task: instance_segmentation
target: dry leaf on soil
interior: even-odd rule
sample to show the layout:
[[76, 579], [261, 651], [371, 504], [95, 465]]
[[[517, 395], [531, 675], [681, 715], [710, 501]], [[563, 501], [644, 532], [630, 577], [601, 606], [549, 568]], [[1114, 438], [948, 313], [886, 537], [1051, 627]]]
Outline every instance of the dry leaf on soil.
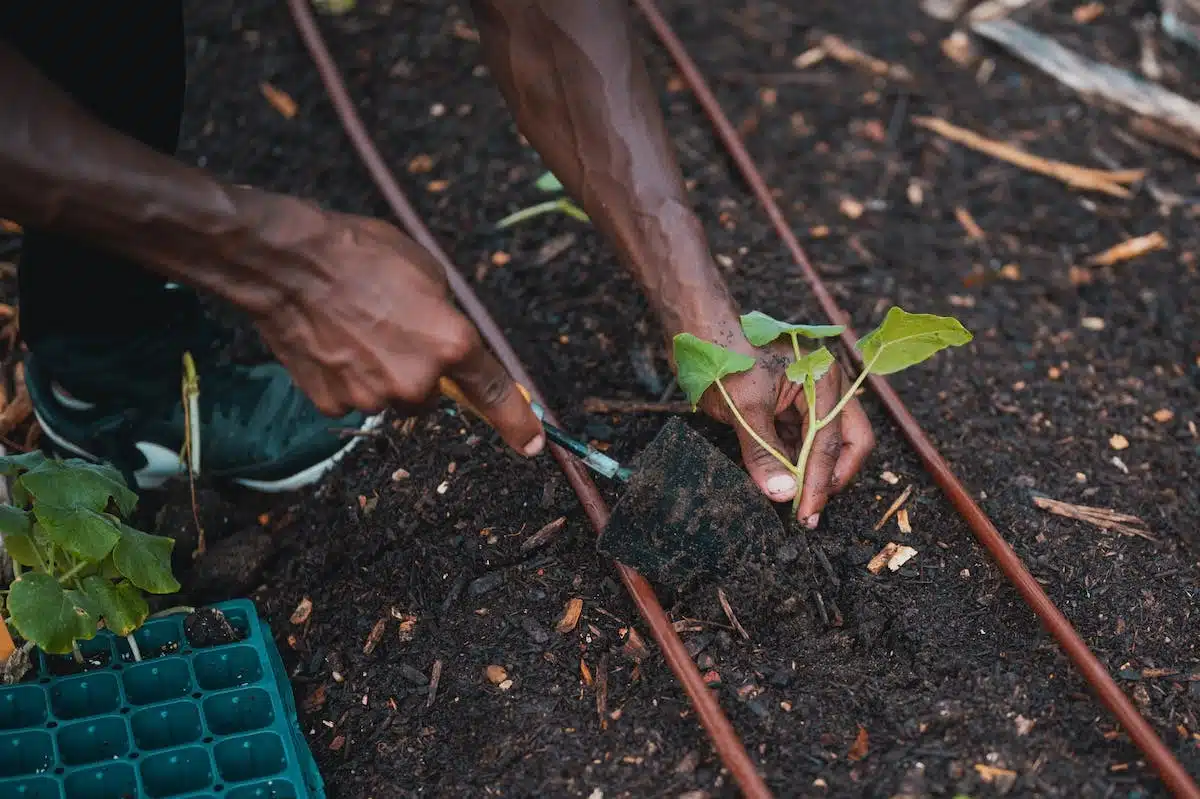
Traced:
[[310, 598], [304, 597], [297, 605], [290, 618], [291, 623], [297, 625], [304, 624], [310, 618], [313, 608], [313, 604]]
[[565, 605], [563, 614], [556, 624], [555, 628], [557, 632], [565, 634], [573, 631], [576, 627], [580, 619], [583, 606], [583, 600], [577, 597], [569, 599]]
[[869, 736], [865, 727], [859, 726], [855, 740], [852, 745], [847, 754], [847, 759], [852, 762], [856, 762], [861, 760], [867, 756], [869, 749]]

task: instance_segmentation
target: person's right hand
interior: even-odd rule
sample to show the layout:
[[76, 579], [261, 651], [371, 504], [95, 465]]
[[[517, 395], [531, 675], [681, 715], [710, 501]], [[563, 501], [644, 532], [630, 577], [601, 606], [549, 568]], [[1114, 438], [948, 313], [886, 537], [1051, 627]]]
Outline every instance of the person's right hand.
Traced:
[[271, 258], [284, 260], [271, 268], [286, 283], [280, 305], [253, 314], [262, 337], [299, 386], [325, 414], [339, 415], [352, 408], [372, 412], [397, 404], [415, 406], [426, 402], [436, 390], [439, 377], [446, 376], [456, 382], [469, 402], [488, 419], [509, 446], [529, 457], [541, 451], [546, 440], [540, 423], [509, 374], [484, 345], [475, 327], [449, 300], [445, 274], [431, 253], [390, 225], [379, 220], [321, 211], [298, 201], [284, 202], [282, 211], [266, 223]]

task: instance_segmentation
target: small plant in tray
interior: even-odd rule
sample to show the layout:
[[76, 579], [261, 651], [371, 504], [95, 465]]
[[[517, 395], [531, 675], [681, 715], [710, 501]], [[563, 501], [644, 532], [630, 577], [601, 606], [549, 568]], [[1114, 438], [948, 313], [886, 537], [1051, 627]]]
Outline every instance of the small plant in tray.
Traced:
[[[817, 432], [834, 421], [870, 374], [885, 375], [895, 373], [924, 361], [944, 348], [967, 344], [974, 337], [956, 318], [927, 314], [912, 314], [893, 306], [879, 326], [857, 341], [855, 347], [862, 355], [863, 367], [857, 378], [828, 414], [818, 418], [816, 403], [816, 383], [826, 375], [834, 363], [834, 355], [820, 340], [840, 335], [845, 327], [838, 325], [809, 325], [783, 322], [757, 310], [741, 316], [741, 326], [748, 341], [756, 347], [764, 347], [785, 336], [790, 339], [793, 359], [786, 368], [786, 378], [803, 386], [808, 412], [806, 434], [795, 462], [771, 446], [747, 423], [721, 381], [728, 376], [750, 370], [757, 359], [684, 332], [674, 337], [674, 351], [679, 383], [694, 408], [708, 389], [715, 387], [736, 420], [758, 444], [779, 461], [795, 476], [799, 485], [803, 485], [808, 461]], [[806, 352], [800, 340], [813, 341], [818, 346]], [[803, 491], [797, 491], [794, 506], [798, 505]]]
[[171, 570], [172, 539], [138, 531], [124, 521], [134, 509], [138, 499], [117, 470], [77, 459], [56, 460], [35, 452], [0, 458], [0, 475], [11, 478], [13, 505], [0, 505], [0, 530], [6, 551], [12, 559], [15, 576], [10, 588], [1, 592], [0, 617], [27, 642], [52, 655], [72, 654], [80, 661], [79, 642], [93, 639], [101, 622], [115, 635], [126, 637], [135, 660], [141, 658], [133, 634], [150, 615], [145, 593], [170, 594], [181, 588]]

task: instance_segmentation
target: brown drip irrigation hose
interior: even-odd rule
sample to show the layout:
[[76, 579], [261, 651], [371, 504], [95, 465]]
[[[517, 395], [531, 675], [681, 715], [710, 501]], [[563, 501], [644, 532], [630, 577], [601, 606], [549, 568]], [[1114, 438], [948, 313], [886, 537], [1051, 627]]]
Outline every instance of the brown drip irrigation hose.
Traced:
[[[1008, 578], [1153, 766], [1176, 797], [1200, 798], [1200, 789], [1144, 718], [1138, 712], [1067, 619], [1054, 604], [979, 505], [972, 498], [886, 379], [872, 374], [867, 380], [937, 483]], [[834, 323], [847, 325], [841, 338], [860, 366], [862, 357], [852, 346], [858, 340], [842, 311], [807, 258], [761, 174], [687, 50], [651, 0], [634, 0], [674, 61], [767, 214], [810, 285], [823, 310]]]
[[[544, 400], [503, 333], [404, 196], [396, 180], [365, 129], [308, 6], [309, 0], [289, 0], [290, 11], [347, 133], [382, 194], [409, 234], [442, 263], [454, 295], [505, 368], [545, 406]], [[747, 798], [771, 799], [771, 793], [712, 692], [708, 688], [648, 582], [634, 570], [615, 561], [621, 579], [669, 665], [682, 684], [719, 757]], [[598, 534], [605, 527], [610, 512], [595, 485], [579, 461], [563, 449], [552, 445], [551, 449]], [[547, 421], [557, 423], [552, 413], [547, 410]]]

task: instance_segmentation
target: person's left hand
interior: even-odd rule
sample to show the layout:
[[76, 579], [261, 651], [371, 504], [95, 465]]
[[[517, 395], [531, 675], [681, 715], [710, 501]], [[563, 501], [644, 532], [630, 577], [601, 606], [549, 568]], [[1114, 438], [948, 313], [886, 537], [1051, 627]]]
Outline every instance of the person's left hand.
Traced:
[[[739, 336], [724, 346], [758, 358], [752, 370], [722, 378], [722, 383], [747, 424], [769, 445], [795, 462], [808, 424], [808, 407], [802, 386], [787, 379], [785, 370], [793, 355], [789, 344], [779, 342], [758, 350]], [[857, 474], [876, 441], [868, 418], [857, 398], [848, 403], [836, 420], [818, 432], [809, 458], [797, 516], [809, 529], [814, 529], [829, 498], [844, 488]], [[739, 424], [715, 385], [703, 395], [699, 407], [714, 419], [732, 425], [737, 433], [746, 467], [752, 479], [773, 502], [792, 501], [798, 488], [793, 475]], [[828, 414], [850, 386], [838, 363], [816, 385], [818, 419]]]

